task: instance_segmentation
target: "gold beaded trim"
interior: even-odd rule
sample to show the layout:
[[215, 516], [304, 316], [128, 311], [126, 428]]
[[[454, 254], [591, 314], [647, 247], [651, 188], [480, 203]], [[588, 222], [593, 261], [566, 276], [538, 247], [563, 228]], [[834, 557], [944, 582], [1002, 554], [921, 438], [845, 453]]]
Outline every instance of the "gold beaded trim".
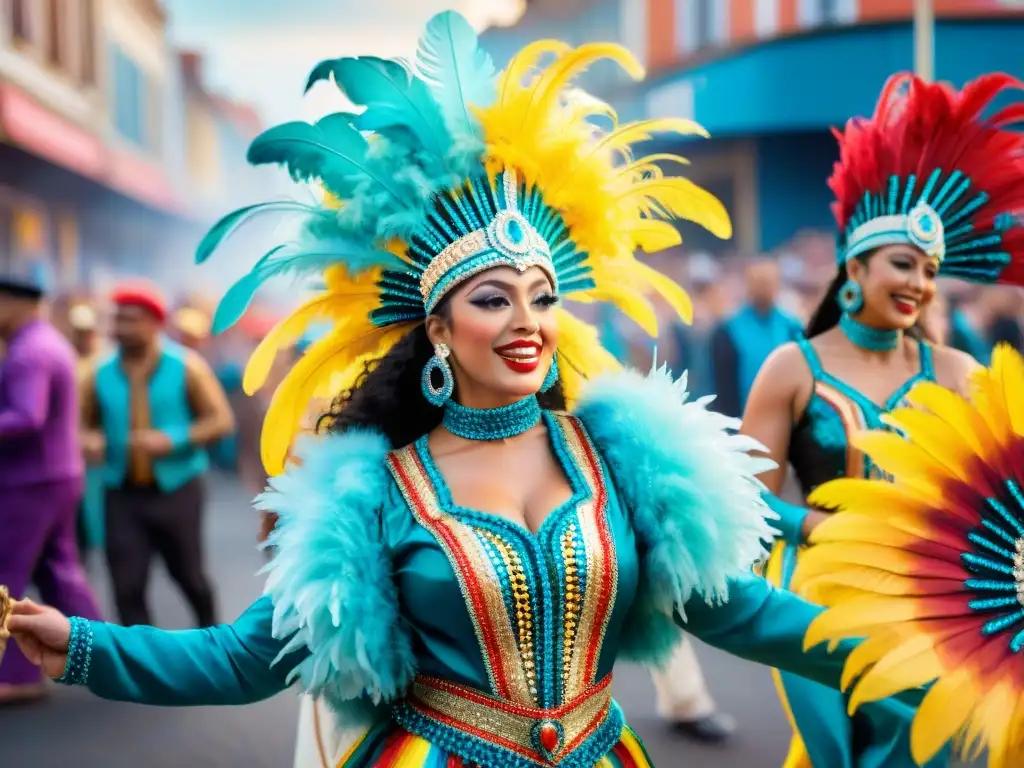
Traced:
[[537, 698], [537, 685], [533, 629], [533, 618], [529, 590], [524, 570], [519, 554], [502, 539], [490, 531], [479, 532], [496, 547], [505, 565], [510, 581], [515, 613], [515, 621], [518, 632], [519, 651], [529, 690], [535, 702]]
[[[430, 719], [509, 749], [542, 765], [557, 764], [561, 757], [573, 750], [601, 725], [611, 708], [611, 673], [601, 682], [585, 691], [582, 695], [553, 710], [521, 706], [501, 701], [477, 690], [441, 679], [424, 676], [417, 676], [406, 702], [410, 707]], [[540, 754], [535, 746], [534, 733], [538, 724], [557, 723], [562, 731], [559, 746], [550, 758]]]
[[562, 554], [565, 570], [563, 630], [564, 638], [563, 642], [562, 665], [563, 685], [567, 690], [570, 686], [570, 677], [572, 673], [572, 652], [582, 604], [575, 547], [577, 532], [576, 524], [571, 524], [561, 537]]

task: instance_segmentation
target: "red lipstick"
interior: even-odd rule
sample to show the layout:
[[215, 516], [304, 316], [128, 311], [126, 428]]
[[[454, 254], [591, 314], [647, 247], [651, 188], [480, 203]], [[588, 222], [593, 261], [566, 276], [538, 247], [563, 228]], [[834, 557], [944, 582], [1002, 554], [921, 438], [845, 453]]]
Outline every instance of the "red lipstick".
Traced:
[[534, 341], [520, 339], [496, 348], [495, 351], [508, 368], [517, 373], [528, 374], [536, 370], [540, 362], [542, 345]]
[[909, 316], [913, 314], [917, 311], [917, 307], [911, 304], [903, 302], [899, 300], [894, 300], [895, 307], [901, 314]]

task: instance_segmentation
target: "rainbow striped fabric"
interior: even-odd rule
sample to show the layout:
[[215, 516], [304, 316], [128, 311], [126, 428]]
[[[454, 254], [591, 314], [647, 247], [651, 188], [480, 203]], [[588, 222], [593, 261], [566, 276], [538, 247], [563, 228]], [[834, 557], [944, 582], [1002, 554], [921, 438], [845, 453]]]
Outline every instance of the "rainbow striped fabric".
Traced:
[[[427, 740], [406, 731], [392, 721], [388, 720], [370, 729], [338, 763], [338, 768], [481, 768], [476, 765], [433, 745]], [[653, 768], [653, 764], [647, 754], [640, 740], [629, 727], [624, 727], [618, 744], [593, 768]]]

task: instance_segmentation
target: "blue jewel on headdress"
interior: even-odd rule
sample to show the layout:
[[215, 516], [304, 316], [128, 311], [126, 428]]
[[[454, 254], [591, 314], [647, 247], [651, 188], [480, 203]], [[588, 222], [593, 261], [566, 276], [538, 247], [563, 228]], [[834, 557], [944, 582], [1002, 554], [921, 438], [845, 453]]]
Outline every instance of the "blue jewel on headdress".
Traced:
[[907, 234], [913, 244], [930, 255], [942, 256], [936, 247], [941, 247], [944, 233], [944, 229], [941, 219], [936, 211], [928, 203], [920, 202], [907, 214]]

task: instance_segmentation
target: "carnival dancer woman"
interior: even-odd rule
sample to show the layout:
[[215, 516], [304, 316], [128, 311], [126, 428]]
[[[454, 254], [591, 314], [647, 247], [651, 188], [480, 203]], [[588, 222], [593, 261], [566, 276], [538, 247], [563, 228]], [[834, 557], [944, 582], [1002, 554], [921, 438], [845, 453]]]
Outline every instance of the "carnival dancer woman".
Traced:
[[[917, 382], [934, 382], [963, 395], [978, 364], [964, 353], [928, 342], [918, 328], [918, 317], [934, 298], [939, 274], [979, 281], [1021, 283], [1022, 229], [1009, 215], [1024, 203], [1024, 137], [1001, 127], [1022, 112], [1016, 105], [985, 119], [980, 114], [1000, 91], [1019, 84], [1003, 74], [981, 77], [958, 92], [945, 85], [930, 85], [905, 74], [889, 80], [871, 120], [853, 119], [839, 135], [840, 158], [828, 183], [837, 197], [833, 207], [839, 228], [837, 277], [807, 328], [806, 339], [778, 349], [765, 365], [756, 382], [743, 420], [743, 432], [763, 443], [780, 467], [761, 476], [770, 491], [779, 492], [788, 460], [807, 496], [823, 483], [840, 477], [870, 478], [884, 473], [849, 441], [855, 430], [882, 428]], [[780, 695], [795, 732], [786, 766], [893, 768], [913, 765], [908, 739], [912, 709], [894, 702], [848, 717], [843, 695], [784, 671], [775, 673]], [[765, 573], [772, 582], [788, 589], [809, 535], [830, 513], [828, 506], [793, 507], [773, 498], [783, 535], [776, 543]], [[940, 753], [929, 765], [945, 765], [948, 759]]]
[[[632, 159], [629, 146], [660, 130], [700, 133], [690, 121], [658, 120], [619, 126], [608, 106], [567, 91], [573, 76], [598, 58], [611, 57], [639, 76], [638, 63], [619, 46], [534, 42], [498, 76], [463, 18], [447, 12], [428, 23], [411, 73], [398, 63], [369, 57], [323, 62], [310, 80], [333, 79], [364, 112], [275, 127], [254, 140], [250, 160], [285, 164], [295, 178], [318, 180], [332, 195], [325, 207], [279, 202], [244, 209], [219, 222], [199, 250], [202, 258], [243, 221], [265, 211], [301, 209], [308, 219], [304, 240], [273, 249], [223, 300], [218, 326], [237, 318], [262, 280], [281, 271], [324, 273], [326, 292], [275, 328], [249, 362], [247, 389], [257, 387], [278, 346], [291, 343], [313, 318], [329, 317], [334, 329], [310, 348], [275, 392], [263, 435], [263, 459], [274, 478], [260, 505], [279, 513], [265, 594], [233, 624], [191, 633], [90, 622], [20, 601], [9, 624], [18, 643], [52, 675], [105, 697], [164, 705], [243, 704], [275, 694], [297, 679], [305, 691], [328, 702], [339, 723], [363, 729], [338, 764], [349, 766], [645, 766], [651, 763], [610, 696], [611, 671], [616, 659], [664, 660], [685, 631], [719, 648], [835, 686], [848, 648], [802, 654], [803, 633], [820, 609], [754, 575], [750, 567], [771, 534], [757, 476], [770, 464], [748, 453], [752, 440], [729, 431], [736, 423], [685, 399], [684, 386], [663, 373], [618, 372], [591, 329], [557, 306], [562, 299], [609, 300], [656, 332], [645, 293], [654, 288], [687, 315], [686, 294], [633, 257], [636, 246], [655, 251], [680, 240], [671, 218], [689, 218], [725, 238], [731, 230], [719, 201], [683, 178], [663, 177], [658, 162], [679, 162], [669, 155]], [[343, 392], [325, 423], [327, 435], [301, 441], [295, 461], [283, 466], [307, 403], [329, 389]], [[612, 118], [605, 132], [591, 118]]]

